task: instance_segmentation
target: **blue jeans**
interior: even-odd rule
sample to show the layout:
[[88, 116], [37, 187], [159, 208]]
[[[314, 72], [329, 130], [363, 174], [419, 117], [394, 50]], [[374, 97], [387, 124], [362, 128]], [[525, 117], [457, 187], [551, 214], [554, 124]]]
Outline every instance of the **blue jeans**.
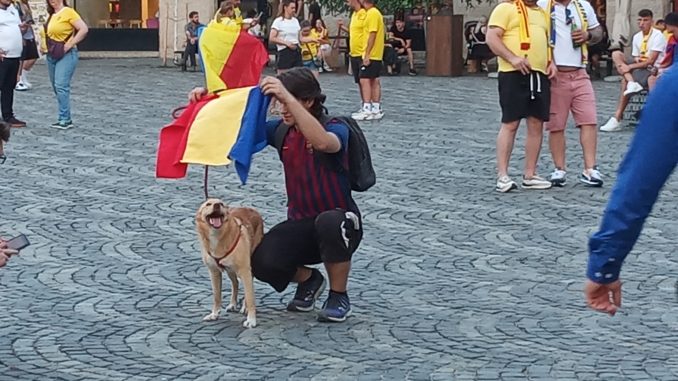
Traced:
[[47, 62], [50, 81], [57, 98], [59, 113], [58, 122], [71, 122], [70, 95], [70, 84], [78, 62], [78, 52], [76, 48], [73, 48], [67, 52], [63, 58], [57, 61], [47, 55]]

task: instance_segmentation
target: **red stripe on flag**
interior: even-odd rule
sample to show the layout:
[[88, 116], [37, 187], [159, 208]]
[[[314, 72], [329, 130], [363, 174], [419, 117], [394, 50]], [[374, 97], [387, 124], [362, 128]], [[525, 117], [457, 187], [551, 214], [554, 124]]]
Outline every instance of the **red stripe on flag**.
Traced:
[[182, 178], [186, 176], [187, 170], [187, 164], [180, 162], [184, 154], [191, 125], [199, 111], [210, 101], [217, 96], [208, 96], [195, 103], [189, 103], [179, 117], [162, 129], [160, 135], [156, 163], [156, 178]]
[[246, 32], [241, 32], [233, 47], [228, 59], [221, 72], [220, 77], [229, 89], [252, 86], [258, 85], [261, 74], [265, 66], [269, 60], [268, 53], [260, 40], [251, 35]]

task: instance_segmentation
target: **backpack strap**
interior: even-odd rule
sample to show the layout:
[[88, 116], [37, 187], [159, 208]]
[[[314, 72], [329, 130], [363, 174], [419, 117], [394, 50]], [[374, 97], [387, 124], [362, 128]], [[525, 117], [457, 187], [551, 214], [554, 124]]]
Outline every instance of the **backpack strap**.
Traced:
[[280, 160], [282, 160], [282, 151], [284, 140], [291, 126], [286, 125], [282, 120], [279, 125], [275, 128], [272, 141], [274, 146], [278, 152]]

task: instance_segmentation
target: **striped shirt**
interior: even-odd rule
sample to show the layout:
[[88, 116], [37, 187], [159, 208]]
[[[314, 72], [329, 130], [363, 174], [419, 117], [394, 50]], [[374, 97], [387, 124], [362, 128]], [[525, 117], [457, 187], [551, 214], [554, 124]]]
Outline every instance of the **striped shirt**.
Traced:
[[[307, 142], [302, 133], [295, 128], [290, 128], [283, 142], [281, 159], [283, 164], [288, 202], [288, 219], [295, 220], [314, 217], [325, 211], [336, 209], [341, 209], [359, 212], [352, 198], [349, 180], [345, 172], [336, 171], [331, 165], [322, 161], [327, 160], [338, 160], [345, 169], [348, 165], [347, 149], [349, 134], [348, 127], [340, 123], [328, 123], [325, 127], [327, 131], [335, 134], [341, 143], [341, 148], [338, 153], [325, 155], [314, 155], [313, 150], [307, 147]], [[273, 130], [282, 122], [278, 121], [268, 121], [269, 137], [274, 137]], [[269, 145], [273, 145], [273, 140], [269, 138]]]

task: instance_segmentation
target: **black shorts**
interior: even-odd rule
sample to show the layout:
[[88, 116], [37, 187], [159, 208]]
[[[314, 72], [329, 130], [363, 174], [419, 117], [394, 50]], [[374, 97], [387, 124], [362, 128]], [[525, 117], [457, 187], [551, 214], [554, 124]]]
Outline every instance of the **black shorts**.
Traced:
[[516, 71], [512, 72], [499, 72], [498, 84], [500, 103], [502, 111], [502, 123], [508, 123], [517, 121], [529, 117], [533, 117], [543, 121], [549, 121], [550, 111], [550, 81], [547, 76], [539, 72], [533, 72], [528, 75], [523, 75], [521, 72]]
[[37, 49], [37, 45], [34, 39], [30, 39], [32, 40], [24, 40], [24, 43], [22, 53], [22, 60], [30, 60], [37, 59], [39, 58], [39, 54]]
[[295, 67], [302, 67], [303, 63], [301, 53], [299, 49], [294, 50], [287, 48], [278, 51], [277, 69], [282, 70], [291, 69]]
[[362, 58], [360, 57], [350, 57], [350, 63], [355, 83], [359, 83], [360, 75], [360, 68], [362, 65]]
[[383, 66], [381, 61], [374, 60], [370, 60], [370, 64], [367, 66], [363, 66], [361, 62], [360, 73], [360, 78], [368, 79], [372, 79], [379, 78]]

